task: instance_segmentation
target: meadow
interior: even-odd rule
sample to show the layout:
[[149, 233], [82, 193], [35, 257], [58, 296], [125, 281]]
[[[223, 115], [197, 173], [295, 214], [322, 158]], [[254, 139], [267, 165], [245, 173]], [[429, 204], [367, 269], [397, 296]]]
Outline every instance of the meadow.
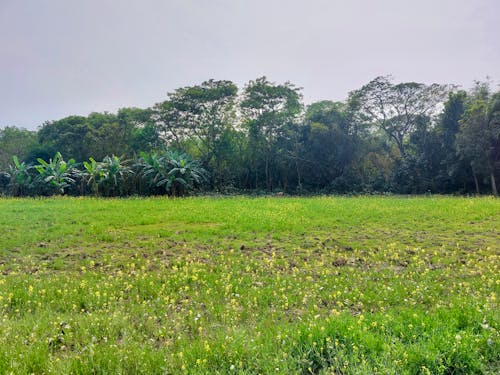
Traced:
[[0, 199], [0, 374], [446, 374], [494, 374], [500, 372], [499, 306], [500, 200], [491, 198], [415, 197], [213, 198], [209, 197], [177, 199], [161, 198], [100, 199], [59, 197], [43, 199]]

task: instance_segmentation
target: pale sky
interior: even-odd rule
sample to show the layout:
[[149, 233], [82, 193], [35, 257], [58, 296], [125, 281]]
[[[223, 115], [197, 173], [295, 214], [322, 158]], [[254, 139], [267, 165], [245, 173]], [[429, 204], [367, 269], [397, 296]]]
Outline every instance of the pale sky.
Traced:
[[470, 87], [474, 80], [483, 80], [489, 75], [497, 84], [500, 80], [500, 0], [135, 0], [0, 0], [0, 127], [14, 125], [34, 129], [44, 122], [75, 114], [82, 115], [97, 111], [113, 112], [122, 107], [147, 107], [166, 99], [166, 94], [180, 87], [200, 83], [211, 78], [232, 80], [241, 87], [250, 80], [265, 75], [273, 82], [290, 81], [303, 89], [305, 103], [324, 99], [343, 100], [352, 91], [380, 75], [392, 74], [397, 81], [452, 83]]

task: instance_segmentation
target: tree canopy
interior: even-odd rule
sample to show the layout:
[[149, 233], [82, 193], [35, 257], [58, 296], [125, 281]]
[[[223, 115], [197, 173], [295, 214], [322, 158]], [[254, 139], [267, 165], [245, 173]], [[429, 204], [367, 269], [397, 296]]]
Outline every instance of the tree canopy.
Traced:
[[500, 92], [494, 92], [487, 82], [480, 82], [470, 91], [459, 90], [452, 85], [405, 82], [394, 83], [390, 76], [376, 78], [349, 94], [345, 101], [324, 100], [304, 105], [301, 89], [289, 82], [277, 83], [262, 77], [250, 81], [240, 89], [230, 80], [208, 80], [196, 85], [182, 87], [168, 94], [164, 100], [147, 108], [123, 108], [114, 113], [92, 113], [87, 116], [70, 116], [42, 124], [35, 132], [10, 126], [0, 130], [0, 193], [17, 195], [50, 193], [114, 195], [141, 194], [185, 194], [192, 190], [226, 192], [351, 193], [391, 192], [396, 193], [498, 193], [497, 184], [500, 172]]

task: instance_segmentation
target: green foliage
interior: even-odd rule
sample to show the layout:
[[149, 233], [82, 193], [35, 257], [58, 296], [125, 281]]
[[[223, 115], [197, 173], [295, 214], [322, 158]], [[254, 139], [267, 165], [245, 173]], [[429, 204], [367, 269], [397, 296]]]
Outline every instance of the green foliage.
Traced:
[[13, 156], [13, 164], [9, 165], [8, 175], [10, 179], [9, 184], [9, 194], [13, 196], [25, 196], [31, 194], [32, 180], [33, 180], [30, 172], [31, 168], [24, 162], [20, 162], [17, 156]]
[[48, 162], [40, 158], [38, 160], [39, 164], [34, 166], [34, 169], [38, 172], [38, 176], [35, 178], [34, 183], [36, 192], [41, 195], [64, 194], [66, 189], [75, 184], [80, 173], [78, 169], [76, 168], [74, 159], [69, 159], [67, 163], [62, 156], [59, 152]]
[[500, 120], [500, 106], [498, 98], [500, 94], [491, 95], [487, 86], [483, 85], [477, 91], [476, 95], [472, 97], [469, 102], [466, 110], [460, 121], [461, 127], [456, 139], [457, 149], [457, 153], [462, 159], [470, 164], [473, 173], [476, 180], [476, 187], [478, 191], [477, 175], [485, 175], [489, 177], [491, 182], [491, 190], [494, 195], [498, 195], [498, 191], [496, 185], [496, 177], [500, 164]]
[[8, 172], [0, 171], [0, 196], [6, 193], [7, 191], [9, 186], [10, 180], [10, 176]]
[[114, 155], [110, 156], [105, 156], [102, 162], [98, 166], [97, 168], [99, 172], [99, 179], [98, 184], [103, 195], [109, 196], [126, 195], [127, 191], [126, 188], [127, 178], [132, 172], [131, 168], [127, 166], [128, 161], [124, 160], [120, 157]]
[[209, 80], [199, 85], [177, 89], [174, 93], [170, 93], [167, 101], [155, 105], [153, 115], [157, 127], [168, 142], [170, 147], [186, 150], [190, 145], [199, 158], [201, 165], [205, 168], [210, 168], [214, 171], [212, 185], [219, 186], [222, 182], [226, 173], [224, 166], [224, 159], [227, 155], [227, 138], [235, 121], [235, 103], [238, 89], [235, 84], [230, 81], [220, 80]]
[[86, 118], [82, 116], [70, 116], [57, 121], [47, 122], [39, 129], [38, 134], [39, 143], [45, 145], [50, 154], [54, 154], [58, 152], [65, 155], [70, 155], [78, 161], [86, 160], [90, 155], [89, 148], [90, 147], [89, 140], [90, 126]]
[[416, 128], [419, 118], [434, 115], [438, 105], [443, 102], [450, 89], [446, 86], [436, 84], [428, 85], [412, 82], [393, 84], [390, 76], [376, 78], [350, 95], [358, 102], [362, 114], [375, 125], [384, 131], [391, 140], [395, 142], [402, 156], [406, 154], [405, 145], [407, 138]]
[[249, 145], [252, 152], [250, 157], [252, 161], [251, 173], [255, 175], [255, 188], [259, 187], [259, 175], [262, 175], [262, 168], [265, 181], [265, 189], [272, 191], [276, 183], [276, 172], [280, 167], [280, 155], [277, 145], [286, 135], [289, 128], [297, 119], [302, 109], [300, 90], [290, 83], [276, 84], [268, 81], [266, 77], [262, 77], [248, 83], [244, 90], [241, 105], [244, 126], [248, 129], [249, 139]]
[[38, 147], [37, 136], [36, 132], [14, 127], [6, 127], [0, 130], [0, 171], [6, 170], [11, 163], [13, 155], [17, 155], [23, 161]]
[[199, 166], [197, 162], [192, 160], [187, 154], [181, 154], [173, 151], [169, 151], [166, 156], [169, 167], [168, 175], [164, 176], [158, 181], [157, 186], [164, 186], [171, 196], [183, 195], [190, 189], [202, 183], [207, 178], [207, 174], [205, 170]]
[[305, 117], [306, 123], [303, 158], [304, 158], [304, 179], [307, 185], [317, 188], [326, 186], [337, 192], [344, 193], [353, 190], [352, 178], [347, 182], [347, 186], [342, 186], [344, 177], [353, 172], [353, 165], [358, 156], [357, 147], [360, 139], [351, 128], [352, 123], [350, 120], [351, 114], [348, 107], [342, 103], [324, 101], [310, 105], [307, 109]]
[[82, 163], [83, 169], [79, 170], [74, 160], [65, 161], [59, 152], [47, 162], [39, 157], [37, 165], [30, 166], [21, 161], [15, 156], [8, 172], [0, 172], [0, 191], [7, 195], [16, 196], [66, 194], [81, 195], [89, 193], [99, 196], [126, 196], [134, 194], [146, 195], [157, 194], [168, 194], [174, 196], [182, 196], [201, 186], [208, 178], [208, 172], [187, 154], [164, 149], [159, 152], [146, 153], [142, 152], [140, 157], [131, 167], [129, 161], [114, 155], [105, 157], [100, 163], [92, 157]]
[[190, 190], [207, 180], [207, 173], [197, 162], [192, 160], [187, 154], [179, 153], [171, 150], [167, 150], [161, 153], [154, 153], [150, 154], [142, 153], [141, 158], [138, 165], [141, 169], [142, 176], [149, 188], [155, 191], [158, 187], [172, 196], [180, 196], [184, 195]]
[[83, 162], [84, 169], [83, 174], [86, 181], [87, 186], [89, 186], [94, 194], [99, 195], [99, 185], [104, 177], [104, 172], [101, 167], [101, 164], [91, 157], [89, 159], [90, 163], [86, 161]]
[[125, 108], [119, 110], [117, 114], [103, 113], [91, 113], [88, 117], [78, 116], [70, 116], [57, 121], [45, 122], [38, 132], [39, 142], [52, 154], [58, 151], [65, 155], [72, 155], [76, 161], [81, 162], [91, 157], [100, 160], [107, 155], [120, 154], [131, 156], [133, 152], [148, 151], [159, 143], [158, 135], [154, 124], [150, 121], [151, 111], [134, 108]]
[[[378, 77], [354, 92], [343, 102], [321, 101], [312, 103], [304, 110], [301, 89], [288, 82], [275, 83], [262, 76], [251, 81], [238, 94], [238, 87], [233, 82], [224, 80], [209, 80], [197, 85], [182, 87], [169, 94], [167, 99], [149, 108], [122, 108], [116, 113], [92, 113], [87, 116], [72, 116], [44, 123], [36, 133], [12, 127], [0, 131], [0, 150], [1, 194], [34, 195], [58, 193], [115, 196], [160, 194], [183, 195], [194, 189], [222, 193], [248, 192], [266, 194], [275, 191], [292, 194], [317, 193], [381, 193], [390, 192], [407, 194], [438, 193], [497, 193], [496, 185], [500, 174], [500, 94], [492, 94], [488, 83], [479, 82], [470, 92], [456, 91], [453, 86], [411, 82], [393, 83], [391, 77]], [[51, 188], [43, 190], [36, 169], [13, 171], [15, 178], [11, 178], [6, 166], [14, 154], [27, 168], [37, 163], [38, 159], [47, 160], [58, 152], [75, 159], [85, 176], [74, 176], [75, 182], [66, 188], [57, 188], [58, 182], [45, 184]], [[138, 156], [147, 154], [163, 158], [161, 167]], [[134, 161], [124, 166], [111, 155], [123, 155], [120, 159]], [[177, 155], [170, 158], [164, 152], [165, 148]], [[177, 165], [180, 157], [189, 168]]]
[[148, 187], [150, 192], [155, 193], [159, 193], [159, 181], [167, 176], [169, 171], [166, 158], [161, 154], [157, 152], [150, 153], [146, 153], [142, 152], [138, 161], [135, 166], [139, 171], [142, 180]]
[[455, 93], [450, 93], [446, 102], [435, 132], [438, 139], [442, 147], [435, 147], [432, 151], [440, 161], [441, 167], [437, 173], [436, 180], [437, 189], [448, 193], [450, 192], [463, 190], [463, 182], [470, 179], [468, 171], [470, 167], [460, 159], [456, 157], [456, 137], [460, 129], [460, 120], [465, 110], [467, 95], [466, 91], [459, 91]]

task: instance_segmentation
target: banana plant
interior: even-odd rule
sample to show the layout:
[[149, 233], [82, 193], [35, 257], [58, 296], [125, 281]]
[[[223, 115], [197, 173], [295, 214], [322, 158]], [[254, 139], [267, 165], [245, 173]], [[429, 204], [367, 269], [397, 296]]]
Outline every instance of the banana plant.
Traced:
[[83, 174], [87, 184], [87, 186], [90, 186], [91, 190], [94, 194], [99, 195], [99, 185], [104, 177], [104, 172], [102, 169], [101, 164], [91, 157], [89, 159], [90, 162], [85, 161], [83, 162], [84, 170]]
[[21, 196], [28, 195], [31, 189], [33, 180], [30, 172], [32, 168], [24, 162], [20, 162], [17, 156], [13, 156], [13, 163], [9, 167], [8, 174], [10, 178], [9, 187], [9, 191], [11, 195], [16, 196]]
[[199, 165], [197, 161], [191, 159], [188, 154], [173, 152], [175, 151], [168, 151], [166, 156], [168, 168], [168, 173], [163, 178], [158, 181], [157, 186], [164, 186], [165, 190], [172, 196], [185, 195], [187, 191], [191, 190], [205, 180], [207, 176], [207, 171]]
[[177, 152], [169, 150], [164, 150], [159, 153], [154, 153], [150, 154], [142, 153], [138, 164], [142, 178], [153, 191], [166, 193], [172, 196], [184, 195], [189, 191], [206, 179], [207, 172], [195, 161], [187, 154]]
[[64, 194], [65, 189], [69, 187], [76, 182], [76, 178], [79, 172], [76, 167], [75, 159], [71, 159], [66, 162], [62, 157], [61, 153], [57, 152], [53, 159], [51, 159], [47, 162], [41, 158], [36, 159], [40, 164], [33, 166], [39, 174], [36, 180], [36, 185], [40, 188], [39, 192], [51, 194], [55, 192], [57, 193]]
[[138, 169], [139, 173], [141, 177], [141, 181], [145, 182], [150, 192], [157, 193], [161, 193], [161, 191], [157, 185], [159, 181], [165, 177], [168, 173], [167, 159], [159, 153], [155, 152], [151, 153], [147, 153], [141, 152], [139, 161], [135, 165]]
[[110, 156], [106, 156], [100, 164], [100, 168], [102, 175], [100, 179], [100, 183], [104, 188], [108, 195], [115, 196], [117, 192], [117, 187], [121, 196], [123, 194], [124, 186], [126, 182], [126, 177], [132, 173], [132, 170], [126, 165], [127, 161], [122, 160], [120, 157], [114, 155]]

